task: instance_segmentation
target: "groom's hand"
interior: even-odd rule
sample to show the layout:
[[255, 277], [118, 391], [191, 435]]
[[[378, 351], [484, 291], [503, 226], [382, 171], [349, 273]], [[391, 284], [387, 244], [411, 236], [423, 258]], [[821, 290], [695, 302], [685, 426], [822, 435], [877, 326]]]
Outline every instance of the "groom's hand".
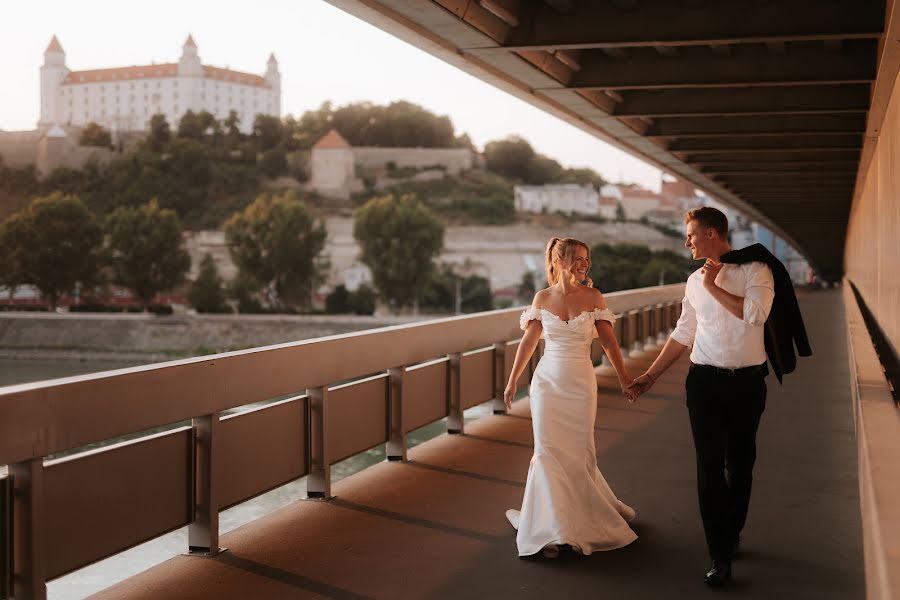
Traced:
[[654, 385], [653, 381], [646, 372], [635, 379], [632, 385], [635, 390], [639, 396], [647, 392]]

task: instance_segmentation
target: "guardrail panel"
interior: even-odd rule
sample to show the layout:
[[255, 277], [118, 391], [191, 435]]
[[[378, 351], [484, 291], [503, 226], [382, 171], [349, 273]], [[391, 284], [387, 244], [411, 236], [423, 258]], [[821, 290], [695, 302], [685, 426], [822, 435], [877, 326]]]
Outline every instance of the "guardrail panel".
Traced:
[[404, 433], [411, 431], [448, 416], [448, 361], [446, 357], [408, 368], [405, 373], [403, 397], [402, 422], [402, 429]]
[[388, 427], [389, 381], [386, 373], [371, 378], [329, 389], [326, 428], [326, 458], [329, 464], [333, 464], [348, 457], [371, 448], [388, 440], [389, 431]]
[[44, 520], [47, 578], [52, 579], [185, 525], [192, 521], [193, 431], [189, 426], [47, 463], [44, 472]]
[[219, 492], [220, 509], [227, 508], [303, 476], [309, 472], [307, 411], [308, 401], [306, 397], [298, 397], [222, 418], [215, 442], [217, 447], [214, 465], [214, 480]]
[[493, 384], [494, 369], [493, 360], [493, 347], [465, 354], [461, 358], [461, 405], [463, 410], [488, 401], [493, 398], [494, 393]]

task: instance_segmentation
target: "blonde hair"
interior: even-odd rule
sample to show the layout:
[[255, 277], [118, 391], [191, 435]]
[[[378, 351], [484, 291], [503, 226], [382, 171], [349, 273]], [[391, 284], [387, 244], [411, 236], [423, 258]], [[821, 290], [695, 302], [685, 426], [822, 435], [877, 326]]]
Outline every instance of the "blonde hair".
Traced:
[[[572, 266], [578, 247], [584, 248], [587, 252], [588, 258], [588, 271], [591, 266], [590, 249], [587, 244], [579, 240], [572, 238], [563, 238], [553, 237], [548, 242], [545, 255], [546, 259], [545, 264], [548, 284], [551, 286], [557, 284], [560, 275], [555, 262], [560, 261], [568, 266]], [[588, 286], [592, 286], [594, 281], [588, 276], [586, 276], [586, 282]]]

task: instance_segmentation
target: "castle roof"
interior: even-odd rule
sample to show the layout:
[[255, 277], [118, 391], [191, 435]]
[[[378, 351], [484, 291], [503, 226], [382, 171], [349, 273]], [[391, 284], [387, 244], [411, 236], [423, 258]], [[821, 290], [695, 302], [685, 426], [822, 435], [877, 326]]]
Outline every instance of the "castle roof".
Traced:
[[[77, 71], [70, 71], [62, 84], [73, 84], [112, 81], [174, 77], [178, 75], [178, 63], [164, 63], [158, 64]], [[207, 65], [203, 65], [203, 78], [226, 81], [266, 88], [270, 87], [265, 78], [259, 75], [245, 73]]]
[[189, 34], [183, 46], [187, 46], [196, 48], [196, 44], [194, 40], [193, 39], [191, 34]]
[[332, 129], [317, 142], [313, 147], [313, 149], [349, 149], [353, 147], [348, 142], [336, 129]]
[[277, 60], [274, 54], [275, 53], [270, 53], [270, 57], [268, 59], [268, 63], [277, 63]]
[[55, 35], [54, 35], [48, 46], [45, 51], [45, 53], [52, 52], [56, 52], [65, 53], [60, 43]]

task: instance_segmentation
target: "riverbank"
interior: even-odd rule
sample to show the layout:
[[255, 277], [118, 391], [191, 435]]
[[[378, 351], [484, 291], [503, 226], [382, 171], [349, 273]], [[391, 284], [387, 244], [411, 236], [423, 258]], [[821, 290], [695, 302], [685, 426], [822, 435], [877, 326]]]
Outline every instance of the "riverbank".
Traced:
[[0, 358], [8, 360], [111, 361], [135, 363], [148, 363], [297, 341], [417, 321], [430, 317], [386, 317], [347, 315], [200, 315], [158, 316], [147, 314], [72, 313], [62, 314], [10, 312], [0, 314]]

